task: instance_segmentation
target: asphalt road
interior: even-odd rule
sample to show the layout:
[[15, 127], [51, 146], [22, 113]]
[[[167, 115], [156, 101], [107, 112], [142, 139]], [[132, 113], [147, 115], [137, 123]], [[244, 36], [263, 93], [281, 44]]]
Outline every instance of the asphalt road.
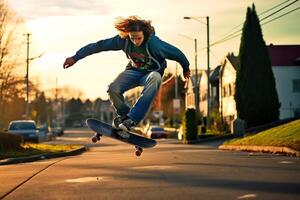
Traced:
[[79, 199], [164, 199], [248, 199], [279, 200], [300, 199], [300, 171], [299, 158], [257, 153], [223, 151], [216, 149], [218, 142], [193, 145], [183, 145], [172, 139], [160, 140], [156, 148], [144, 150], [142, 157], [136, 157], [134, 153], [134, 147], [108, 138], [103, 138], [100, 143], [95, 145], [90, 143], [92, 132], [85, 130], [78, 130], [74, 131], [68, 131], [64, 137], [58, 139], [56, 143], [86, 144], [90, 150], [78, 156], [68, 157], [14, 165], [0, 166], [0, 199]]

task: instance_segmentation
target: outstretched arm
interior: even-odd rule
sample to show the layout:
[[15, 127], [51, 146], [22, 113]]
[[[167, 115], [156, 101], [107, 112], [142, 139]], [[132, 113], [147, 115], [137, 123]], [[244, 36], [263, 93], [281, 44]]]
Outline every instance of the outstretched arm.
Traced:
[[99, 42], [89, 44], [85, 46], [78, 50], [74, 56], [70, 57], [67, 58], [64, 63], [63, 66], [65, 68], [71, 67], [73, 65], [79, 60], [87, 56], [104, 51], [115, 50], [121, 50], [124, 46], [124, 44], [125, 40], [120, 38], [120, 36], [119, 35], [115, 35], [117, 36], [108, 39], [97, 41]]

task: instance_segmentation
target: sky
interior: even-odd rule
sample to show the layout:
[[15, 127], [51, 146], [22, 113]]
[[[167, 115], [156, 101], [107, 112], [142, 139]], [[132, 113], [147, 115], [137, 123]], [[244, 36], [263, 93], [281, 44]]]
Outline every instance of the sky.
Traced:
[[[29, 33], [31, 33], [30, 56], [33, 57], [43, 54], [40, 58], [33, 60], [30, 64], [30, 79], [38, 82], [43, 90], [48, 90], [57, 86], [61, 87], [68, 86], [83, 91], [75, 95], [75, 97], [94, 99], [98, 98], [107, 99], [107, 87], [125, 67], [128, 61], [123, 51], [112, 52], [103, 52], [84, 58], [68, 69], [63, 69], [62, 65], [66, 57], [72, 56], [82, 47], [90, 43], [115, 36], [117, 33], [113, 26], [116, 17], [127, 17], [133, 15], [152, 21], [158, 37], [182, 50], [189, 60], [191, 69], [195, 69], [195, 60], [194, 39], [197, 39], [198, 69], [207, 69], [206, 38], [207, 33], [205, 17], [209, 15], [210, 23], [210, 43], [217, 41], [232, 32], [241, 29], [245, 19], [247, 7], [255, 4], [257, 13], [259, 14], [283, 2], [287, 5], [295, 1], [277, 0], [194, 0], [129, 0], [123, 1], [115, 0], [7, 0], [9, 5], [25, 22]], [[300, 9], [294, 12], [267, 24], [262, 27], [263, 35], [267, 45], [271, 43], [276, 44], [300, 44], [300, 30], [299, 21]], [[233, 52], [237, 55], [239, 50], [240, 36], [211, 47], [210, 56], [210, 67], [215, 69], [229, 52]], [[295, 3], [273, 16], [265, 20], [266, 21], [300, 6], [300, 2], [296, 1]], [[168, 71], [174, 71], [176, 65], [175, 61], [168, 61]], [[194, 19], [182, 19], [186, 16], [194, 17]], [[262, 18], [272, 13], [270, 12], [260, 16]]]

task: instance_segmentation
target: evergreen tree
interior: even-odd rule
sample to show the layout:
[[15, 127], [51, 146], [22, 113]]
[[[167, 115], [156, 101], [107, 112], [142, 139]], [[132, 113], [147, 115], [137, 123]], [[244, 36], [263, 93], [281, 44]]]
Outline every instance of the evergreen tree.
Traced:
[[259, 125], [274, 121], [279, 118], [279, 110], [280, 106], [276, 89], [275, 81], [269, 56], [268, 49], [263, 38], [262, 32], [256, 12], [254, 4], [253, 3], [252, 10], [249, 6], [247, 10], [246, 20], [244, 24], [239, 53], [240, 62], [240, 66], [238, 67], [236, 79], [236, 88], [235, 97], [237, 113], [239, 118], [246, 120], [248, 127]]

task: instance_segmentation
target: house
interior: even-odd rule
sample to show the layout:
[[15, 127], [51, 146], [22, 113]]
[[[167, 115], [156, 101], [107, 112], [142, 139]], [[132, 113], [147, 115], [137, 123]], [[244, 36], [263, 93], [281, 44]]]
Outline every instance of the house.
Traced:
[[236, 72], [238, 65], [238, 57], [237, 57], [232, 54], [227, 56], [226, 56], [221, 63], [220, 69], [219, 84], [219, 110], [224, 121], [230, 124], [232, 120], [233, 120], [238, 117], [237, 116], [236, 106], [234, 98], [235, 84], [236, 76]]
[[276, 45], [270, 44], [272, 45], [268, 46], [272, 67], [276, 83], [276, 87], [280, 104], [281, 104], [280, 111], [280, 119], [284, 119], [292, 117], [300, 117], [300, 45]]
[[[207, 86], [207, 71], [205, 70], [199, 70], [198, 77], [198, 81], [199, 89], [198, 87], [199, 101], [199, 111], [202, 117], [203, 116], [207, 116], [207, 91], [208, 93]], [[211, 107], [219, 107], [219, 75], [221, 66], [217, 66], [216, 68], [210, 71], [210, 85]], [[185, 100], [186, 104], [186, 108], [196, 108], [195, 104], [196, 100], [195, 95], [195, 89], [196, 79], [195, 74], [194, 74], [185, 85], [186, 95]]]
[[[275, 80], [279, 101], [281, 105], [280, 110], [280, 114], [279, 118], [283, 119], [300, 116], [300, 45], [273, 45], [271, 44], [268, 48], [273, 72]], [[232, 55], [228, 55], [222, 62], [221, 66], [220, 77], [220, 89], [219, 93], [220, 111], [222, 116], [225, 121], [229, 123], [237, 117], [237, 113], [235, 105], [234, 94], [235, 88], [236, 70], [238, 66], [238, 58]]]
[[[195, 92], [196, 78], [195, 74], [193, 72], [194, 76], [193, 74], [186, 82], [184, 88], [185, 86], [185, 104], [187, 109], [190, 108], [196, 108], [195, 101]], [[198, 74], [198, 81], [201, 77], [201, 74]], [[199, 84], [199, 81], [198, 82]]]

